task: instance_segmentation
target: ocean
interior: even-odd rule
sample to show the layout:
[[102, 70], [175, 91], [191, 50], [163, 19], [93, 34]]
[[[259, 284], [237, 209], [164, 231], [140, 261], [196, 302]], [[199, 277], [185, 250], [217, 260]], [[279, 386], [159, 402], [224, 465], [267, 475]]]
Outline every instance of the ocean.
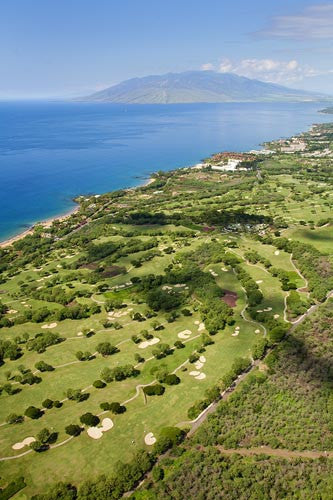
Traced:
[[324, 107], [325, 103], [236, 103], [168, 105], [118, 105], [107, 103], [52, 102], [42, 101], [22, 101], [17, 102], [0, 102], [0, 184], [1, 188], [0, 207], [0, 241], [20, 233], [35, 222], [66, 213], [74, 207], [73, 198], [81, 194], [95, 194], [142, 184], [154, 171], [192, 165], [214, 152], [223, 151], [245, 151], [259, 147], [262, 142], [292, 135], [305, 130], [314, 123], [328, 122], [332, 117], [317, 112]]

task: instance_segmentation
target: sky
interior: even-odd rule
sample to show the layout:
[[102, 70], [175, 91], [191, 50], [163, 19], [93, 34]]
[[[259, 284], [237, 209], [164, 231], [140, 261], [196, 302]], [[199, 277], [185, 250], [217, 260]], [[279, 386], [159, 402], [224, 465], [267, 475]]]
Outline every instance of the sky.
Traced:
[[333, 94], [333, 2], [308, 0], [186, 0], [0, 0], [0, 98], [72, 97], [85, 95], [133, 77], [191, 70], [214, 70], [222, 72], [232, 72], [245, 76], [297, 88]]

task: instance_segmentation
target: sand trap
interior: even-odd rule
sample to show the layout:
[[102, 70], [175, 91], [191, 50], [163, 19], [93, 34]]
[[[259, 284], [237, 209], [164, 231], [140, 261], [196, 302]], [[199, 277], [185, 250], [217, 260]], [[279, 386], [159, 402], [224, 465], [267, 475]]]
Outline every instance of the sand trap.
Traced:
[[68, 259], [74, 257], [74, 255], [66, 255], [65, 258]]
[[275, 320], [276, 319], [277, 319], [281, 316], [278, 314], [276, 314], [273, 316]]
[[39, 290], [43, 288], [43, 286], [39, 286], [38, 288], [37, 286], [37, 290]]
[[260, 329], [256, 329], [255, 332], [256, 333], [260, 333]]
[[206, 378], [206, 374], [204, 373], [200, 373], [199, 375], [195, 376], [195, 379], [198, 380], [202, 380]]
[[38, 282], [42, 282], [44, 279], [45, 278], [41, 278], [36, 280]]
[[159, 341], [160, 343], [160, 339], [156, 337], [152, 338], [152, 339], [141, 342], [138, 346], [140, 349], [144, 349], [150, 346], [157, 344]]
[[279, 250], [276, 250], [274, 253], [274, 255], [279, 255], [280, 251], [279, 253]]
[[211, 269], [209, 269], [210, 274], [214, 277], [217, 277], [219, 275]]
[[26, 304], [23, 306], [27, 308], [30, 306]]
[[10, 309], [8, 312], [8, 314], [16, 314], [18, 311], [14, 309]]
[[228, 269], [224, 267], [220, 269], [224, 272], [228, 272]]
[[21, 304], [26, 304], [26, 301], [22, 301]]
[[134, 309], [131, 308], [129, 309], [124, 310], [126, 311], [120, 312], [122, 311], [117, 312], [113, 312], [113, 314], [115, 318], [119, 318], [126, 315]]
[[25, 447], [26, 446], [30, 445], [31, 443], [36, 441], [37, 440], [33, 437], [26, 437], [22, 442], [18, 442], [13, 445], [12, 448], [12, 449], [17, 450], [19, 450]]
[[62, 268], [62, 265], [58, 264], [57, 267], [58, 268]]
[[110, 418], [106, 418], [102, 420], [102, 426], [100, 427], [90, 427], [87, 429], [87, 433], [91, 438], [95, 439], [99, 439], [102, 437], [103, 433], [113, 428], [114, 424], [112, 420]]
[[238, 326], [236, 326], [235, 330], [240, 330], [240, 327]]
[[205, 324], [204, 323], [200, 323], [200, 325], [198, 327], [198, 332], [200, 332], [204, 330], [205, 328]]
[[83, 336], [83, 331], [82, 333], [81, 331], [77, 333], [77, 336]]
[[87, 429], [87, 433], [89, 436], [90, 437], [94, 439], [99, 439], [102, 437], [103, 433], [101, 429], [96, 427], [90, 427]]
[[258, 313], [262, 313], [264, 311], [262, 310], [257, 310]]
[[234, 337], [238, 336], [239, 335], [239, 331], [235, 331], [232, 335]]
[[197, 320], [193, 323], [196, 325], [199, 325], [200, 323], [201, 322]]
[[100, 429], [103, 431], [101, 432], [106, 432], [111, 429], [112, 429], [114, 425], [113, 421], [109, 418], [104, 418], [102, 421], [102, 427]]
[[194, 376], [195, 377], [199, 375], [201, 373], [198, 371], [193, 371], [189, 372], [190, 377], [191, 376]]
[[199, 361], [195, 363], [195, 367], [198, 371], [199, 370], [205, 365]]
[[185, 330], [179, 333], [178, 334], [178, 338], [185, 339], [187, 339], [191, 334], [192, 336], [192, 331], [190, 330]]
[[263, 283], [263, 280], [257, 280], [256, 283], [259, 284]]
[[172, 287], [165, 285], [162, 287], [162, 290], [172, 290]]
[[156, 438], [155, 438], [153, 433], [151, 432], [150, 432], [145, 436], [144, 440], [146, 445], [150, 446], [154, 444], [156, 442]]
[[272, 307], [268, 307], [263, 310], [266, 312], [272, 311]]
[[57, 325], [57, 324], [55, 321], [54, 323], [46, 324], [41, 327], [43, 329], [51, 329], [56, 327]]
[[205, 356], [201, 355], [199, 358], [199, 360], [201, 363], [205, 363], [206, 361], [206, 360]]

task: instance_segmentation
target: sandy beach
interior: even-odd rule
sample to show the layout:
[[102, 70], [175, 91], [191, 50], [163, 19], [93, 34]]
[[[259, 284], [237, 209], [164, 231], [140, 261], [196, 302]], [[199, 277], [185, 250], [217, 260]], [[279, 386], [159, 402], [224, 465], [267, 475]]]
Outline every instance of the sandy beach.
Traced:
[[50, 218], [43, 221], [34, 223], [31, 227], [24, 231], [4, 241], [0, 242], [0, 248], [4, 248], [10, 246], [15, 242], [34, 232], [34, 228], [41, 225], [45, 228], [51, 227], [54, 221], [61, 221], [65, 220], [75, 213], [79, 212], [80, 206], [78, 205], [63, 215]]

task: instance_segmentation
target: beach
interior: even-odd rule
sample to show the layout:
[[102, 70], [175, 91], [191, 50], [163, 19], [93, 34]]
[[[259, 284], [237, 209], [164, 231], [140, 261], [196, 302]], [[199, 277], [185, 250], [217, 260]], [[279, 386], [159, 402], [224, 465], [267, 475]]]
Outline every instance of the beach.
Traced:
[[15, 242], [20, 240], [28, 235], [33, 234], [35, 226], [42, 226], [45, 228], [50, 228], [55, 220], [60, 222], [67, 219], [75, 213], [79, 212], [80, 206], [78, 205], [65, 214], [46, 219], [46, 220], [34, 223], [31, 227], [24, 231], [10, 238], [0, 242], [0, 248], [5, 248], [12, 245]]

